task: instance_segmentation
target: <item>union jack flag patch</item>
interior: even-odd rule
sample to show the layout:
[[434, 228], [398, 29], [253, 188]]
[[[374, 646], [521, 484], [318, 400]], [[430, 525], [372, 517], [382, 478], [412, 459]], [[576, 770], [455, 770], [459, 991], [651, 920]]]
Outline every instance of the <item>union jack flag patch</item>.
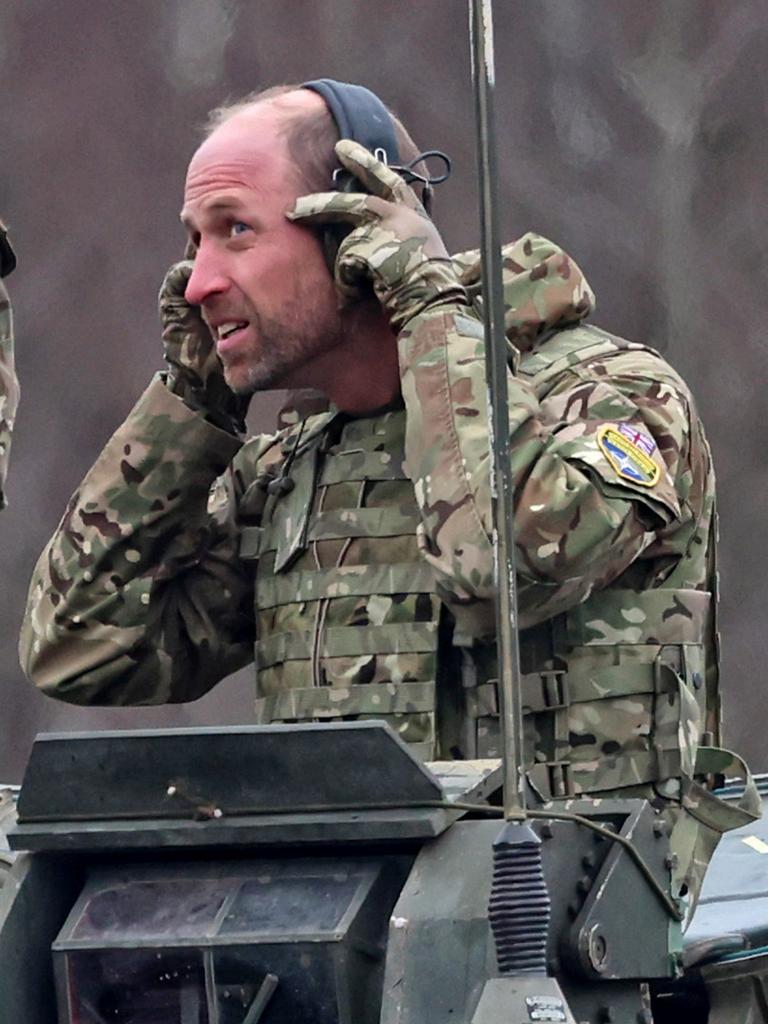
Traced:
[[657, 446], [652, 437], [645, 433], [636, 429], [627, 423], [618, 423], [618, 430], [635, 445], [651, 457], [656, 450]]
[[626, 423], [604, 424], [598, 429], [597, 436], [598, 446], [607, 460], [619, 477], [644, 487], [654, 487], [658, 482], [661, 475], [660, 465], [652, 456], [658, 450], [655, 441], [647, 434]]

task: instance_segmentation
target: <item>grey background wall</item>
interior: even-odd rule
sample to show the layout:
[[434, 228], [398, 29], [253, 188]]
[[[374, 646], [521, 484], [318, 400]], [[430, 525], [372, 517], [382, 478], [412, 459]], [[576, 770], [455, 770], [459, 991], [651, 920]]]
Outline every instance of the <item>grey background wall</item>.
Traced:
[[[154, 301], [163, 272], [183, 248], [178, 213], [184, 171], [208, 108], [258, 87], [323, 75], [362, 82], [376, 90], [398, 111], [422, 145], [445, 148], [455, 158], [455, 174], [438, 196], [437, 219], [451, 248], [477, 243], [475, 170], [465, 1], [448, 0], [1, 0], [0, 22], [0, 211], [12, 227], [21, 267], [8, 283], [15, 304], [22, 394], [10, 479], [11, 508], [0, 517], [0, 780], [17, 781], [36, 730], [248, 722], [251, 697], [247, 672], [223, 683], [201, 701], [184, 707], [117, 711], [68, 708], [45, 700], [23, 680], [14, 654], [26, 589], [33, 565], [78, 481], [161, 361]], [[598, 293], [597, 323], [663, 349], [692, 385], [709, 428], [719, 470], [727, 738], [767, 770], [765, 699], [768, 469], [764, 391], [768, 379], [766, 218], [768, 5], [701, 0], [495, 0], [503, 235], [510, 238], [530, 228], [556, 239], [577, 258]], [[268, 428], [275, 409], [274, 395], [254, 403], [253, 428]]]

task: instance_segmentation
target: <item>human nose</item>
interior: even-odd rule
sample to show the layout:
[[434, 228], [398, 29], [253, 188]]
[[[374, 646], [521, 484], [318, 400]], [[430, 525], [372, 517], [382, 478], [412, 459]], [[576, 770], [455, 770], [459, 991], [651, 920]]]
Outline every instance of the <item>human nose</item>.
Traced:
[[229, 283], [219, 263], [215, 252], [209, 246], [201, 245], [198, 249], [193, 262], [192, 270], [185, 291], [185, 300], [192, 305], [202, 305], [214, 295], [222, 293], [227, 290]]

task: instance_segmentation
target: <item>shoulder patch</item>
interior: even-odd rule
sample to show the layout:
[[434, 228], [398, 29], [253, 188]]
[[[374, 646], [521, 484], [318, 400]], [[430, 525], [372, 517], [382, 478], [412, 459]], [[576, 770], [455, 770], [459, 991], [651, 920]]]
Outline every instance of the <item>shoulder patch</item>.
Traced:
[[652, 457], [657, 449], [656, 443], [650, 435], [638, 430], [626, 423], [607, 423], [600, 426], [597, 433], [597, 442], [600, 449], [618, 476], [638, 485], [651, 488], [657, 484], [661, 475], [660, 465]]

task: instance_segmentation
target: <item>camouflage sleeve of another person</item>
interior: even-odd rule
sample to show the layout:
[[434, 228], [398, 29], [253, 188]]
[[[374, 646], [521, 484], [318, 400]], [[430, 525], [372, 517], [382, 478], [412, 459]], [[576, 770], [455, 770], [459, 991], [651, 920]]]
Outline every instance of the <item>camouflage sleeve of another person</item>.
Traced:
[[[208, 423], [168, 391], [159, 377], [154, 380], [107, 445], [70, 502], [62, 521], [34, 569], [20, 644], [21, 662], [28, 676], [47, 694], [75, 704], [135, 705], [193, 700], [253, 657], [252, 586], [237, 560], [236, 477], [228, 467], [242, 442]], [[221, 481], [227, 493], [216, 514], [208, 508], [212, 483], [227, 470]]]
[[5, 234], [5, 227], [0, 220], [0, 509], [5, 508], [7, 504], [5, 482], [7, 476], [13, 426], [19, 398], [19, 386], [15, 371], [12, 311], [8, 294], [1, 278], [9, 274], [15, 266], [15, 257]]
[[[683, 394], [630, 365], [640, 357], [632, 355], [617, 375], [570, 372], [567, 385], [539, 401], [529, 385], [517, 375], [508, 375], [520, 616], [522, 626], [534, 624], [575, 605], [616, 578], [668, 528], [674, 533], [682, 516], [677, 484], [691, 486], [686, 457], [689, 448], [687, 407]], [[492, 570], [490, 464], [482, 324], [466, 308], [444, 305], [413, 318], [399, 337], [402, 383], [407, 412], [406, 461], [423, 517], [418, 536], [423, 555], [437, 572], [439, 584], [459, 623], [473, 623], [490, 632], [494, 624], [487, 607], [494, 594]], [[649, 440], [658, 479], [652, 487], [635, 483], [619, 474], [599, 441], [611, 424]]]

